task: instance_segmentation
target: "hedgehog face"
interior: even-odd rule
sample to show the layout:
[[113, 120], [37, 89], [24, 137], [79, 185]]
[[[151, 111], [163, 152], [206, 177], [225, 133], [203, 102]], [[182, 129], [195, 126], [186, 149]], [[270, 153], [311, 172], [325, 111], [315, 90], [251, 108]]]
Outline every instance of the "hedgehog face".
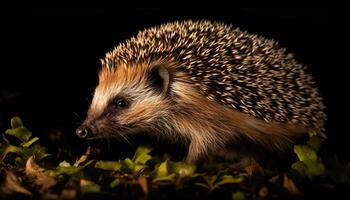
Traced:
[[158, 66], [146, 67], [140, 65], [134, 66], [120, 66], [112, 68], [103, 67], [99, 75], [99, 83], [95, 90], [93, 99], [85, 121], [77, 130], [77, 135], [82, 138], [89, 139], [104, 138], [144, 131], [148, 131], [157, 124], [162, 116], [166, 116], [170, 105], [166, 94], [168, 89], [169, 75], [166, 69]]

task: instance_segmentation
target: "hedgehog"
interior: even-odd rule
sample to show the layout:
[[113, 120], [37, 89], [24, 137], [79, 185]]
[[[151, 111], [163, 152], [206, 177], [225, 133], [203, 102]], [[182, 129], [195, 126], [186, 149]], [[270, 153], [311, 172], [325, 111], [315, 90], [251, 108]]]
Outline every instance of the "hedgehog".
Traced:
[[99, 73], [99, 82], [95, 90], [85, 121], [76, 131], [78, 136], [85, 139], [124, 137], [142, 132], [150, 136], [169, 138], [172, 141], [185, 144], [188, 150], [185, 162], [192, 163], [208, 160], [224, 152], [225, 156], [230, 155], [254, 155], [254, 151], [279, 153], [288, 152], [298, 139], [312, 132], [324, 137], [324, 125], [326, 118], [324, 111], [325, 106], [312, 78], [306, 71], [306, 67], [296, 61], [293, 55], [283, 48], [274, 40], [246, 32], [224, 23], [205, 20], [199, 21], [188, 20], [163, 24], [140, 31], [137, 35], [119, 44], [101, 60], [102, 67]]

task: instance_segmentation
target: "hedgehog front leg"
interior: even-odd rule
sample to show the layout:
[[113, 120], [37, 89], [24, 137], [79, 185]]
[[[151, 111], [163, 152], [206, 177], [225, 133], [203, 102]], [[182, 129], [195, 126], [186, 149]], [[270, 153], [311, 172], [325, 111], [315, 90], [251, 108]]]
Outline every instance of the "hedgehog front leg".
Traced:
[[203, 142], [202, 142], [198, 140], [192, 140], [190, 143], [186, 160], [187, 163], [195, 164], [196, 163], [207, 154], [207, 150]]
[[204, 151], [203, 147], [200, 146], [198, 142], [191, 142], [189, 147], [187, 156], [186, 161], [188, 163], [193, 164], [197, 163], [200, 158], [201, 158], [203, 154], [202, 152]]

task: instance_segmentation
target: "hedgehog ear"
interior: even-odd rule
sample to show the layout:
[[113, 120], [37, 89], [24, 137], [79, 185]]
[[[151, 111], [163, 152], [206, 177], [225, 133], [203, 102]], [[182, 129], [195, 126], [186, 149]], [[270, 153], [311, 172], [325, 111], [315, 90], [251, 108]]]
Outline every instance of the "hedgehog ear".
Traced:
[[151, 83], [151, 86], [155, 88], [161, 92], [162, 93], [167, 93], [169, 86], [170, 79], [169, 72], [165, 67], [160, 66], [156, 66], [150, 71], [149, 75], [149, 79]]

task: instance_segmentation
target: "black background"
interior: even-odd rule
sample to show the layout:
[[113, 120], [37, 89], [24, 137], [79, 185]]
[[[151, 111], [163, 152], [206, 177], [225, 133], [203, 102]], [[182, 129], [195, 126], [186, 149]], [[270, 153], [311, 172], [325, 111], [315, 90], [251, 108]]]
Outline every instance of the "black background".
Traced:
[[[19, 115], [35, 131], [44, 134], [47, 129], [57, 128], [63, 130], [67, 138], [77, 142], [74, 132], [79, 119], [74, 113], [84, 118], [95, 87], [97, 83], [97, 73], [100, 66], [99, 60], [118, 43], [137, 33], [141, 29], [166, 22], [185, 19], [204, 19], [222, 21], [260, 35], [278, 40], [282, 46], [295, 55], [298, 61], [308, 66], [308, 71], [313, 75], [327, 106], [328, 123], [326, 128], [329, 139], [326, 146], [329, 152], [347, 156], [348, 132], [346, 124], [348, 120], [347, 81], [347, 75], [345, 65], [345, 34], [337, 32], [341, 27], [335, 25], [331, 19], [328, 5], [323, 3], [296, 4], [264, 3], [247, 4], [209, 3], [138, 4], [123, 4], [44, 4], [14, 5], [6, 7], [2, 7], [1, 40], [3, 50], [0, 68], [0, 89], [1, 93], [0, 110], [1, 121], [7, 120], [14, 115]], [[1, 123], [1, 128], [8, 126]]]

